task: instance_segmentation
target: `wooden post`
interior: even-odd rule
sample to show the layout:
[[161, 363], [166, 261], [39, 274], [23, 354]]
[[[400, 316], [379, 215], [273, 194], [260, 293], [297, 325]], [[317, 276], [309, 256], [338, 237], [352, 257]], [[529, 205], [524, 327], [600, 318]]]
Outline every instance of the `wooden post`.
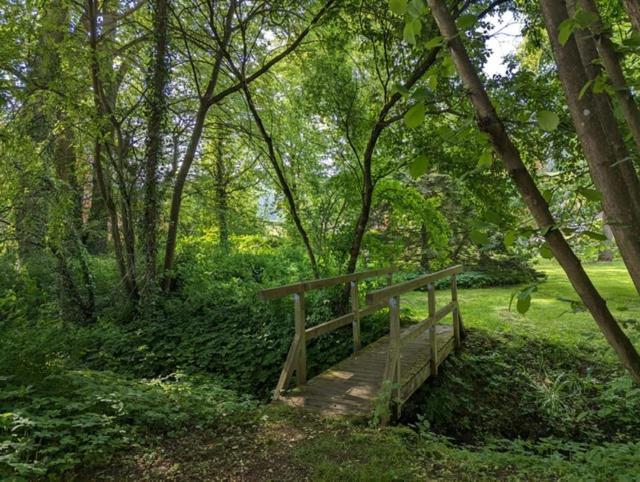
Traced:
[[297, 385], [300, 386], [306, 383], [306, 350], [305, 327], [306, 322], [305, 303], [304, 292], [302, 291], [293, 294], [294, 302], [294, 316], [296, 337], [300, 337], [300, 344], [296, 366], [296, 375]]
[[387, 286], [391, 286], [393, 283], [393, 272], [389, 272], [386, 277], [387, 281]]
[[395, 396], [395, 401], [391, 400], [395, 404], [396, 417], [399, 417], [401, 409], [400, 402], [400, 391], [401, 387], [399, 385], [401, 380], [400, 365], [401, 367], [400, 352], [400, 299], [398, 295], [389, 299], [390, 319], [390, 340], [391, 364], [390, 377], [391, 383], [395, 386], [392, 392]]
[[457, 291], [457, 279], [455, 273], [451, 278], [451, 298], [453, 305], [453, 325], [455, 344], [456, 350], [459, 350], [461, 345], [460, 315], [458, 304]]
[[359, 302], [359, 293], [357, 281], [350, 281], [350, 295], [351, 299], [352, 311], [354, 315], [354, 319], [352, 323], [353, 335], [354, 353], [358, 353], [361, 348], [360, 325]]
[[[435, 376], [438, 372], [438, 358], [437, 335], [436, 324], [430, 328], [430, 343], [431, 357], [430, 362], [431, 374]], [[428, 283], [428, 318], [434, 318], [436, 310], [435, 289], [433, 283]]]

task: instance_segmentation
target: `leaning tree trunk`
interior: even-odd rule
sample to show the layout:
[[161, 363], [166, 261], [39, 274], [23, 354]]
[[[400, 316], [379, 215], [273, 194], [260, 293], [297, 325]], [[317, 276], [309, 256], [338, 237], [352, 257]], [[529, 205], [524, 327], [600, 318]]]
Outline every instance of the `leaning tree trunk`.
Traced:
[[640, 113], [632, 92], [628, 85], [622, 68], [620, 62], [619, 56], [612, 41], [608, 36], [599, 14], [597, 6], [593, 0], [579, 0], [579, 4], [582, 9], [593, 13], [598, 16], [599, 20], [591, 26], [590, 30], [596, 41], [597, 50], [609, 78], [615, 90], [615, 96], [619, 104], [624, 117], [637, 147], [640, 149]]
[[538, 225], [545, 233], [545, 238], [552, 252], [564, 270], [577, 293], [596, 321], [604, 335], [636, 382], [640, 383], [640, 356], [609, 310], [604, 299], [600, 295], [581, 265], [580, 261], [571, 248], [557, 226], [548, 205], [523, 162], [519, 152], [506, 131], [467, 53], [448, 8], [442, 0], [428, 0], [428, 4], [452, 55], [454, 63], [463, 83], [469, 92], [471, 101], [477, 113], [479, 128], [488, 134], [495, 150], [503, 161], [509, 174]]
[[268, 158], [277, 177], [280, 188], [286, 199], [290, 215], [306, 249], [310, 264], [315, 278], [320, 278], [319, 269], [311, 242], [307, 232], [303, 225], [296, 201], [275, 151], [273, 140], [269, 134], [256, 107], [246, 81], [243, 85], [243, 89], [248, 106], [260, 133], [267, 147]]
[[564, 2], [556, 0], [540, 0], [545, 22], [556, 59], [559, 75], [564, 88], [570, 112], [590, 170], [594, 183], [603, 196], [603, 206], [609, 220], [621, 254], [638, 292], [640, 292], [640, 224], [638, 220], [640, 210], [636, 209], [638, 202], [637, 178], [630, 163], [618, 157], [624, 150], [624, 144], [620, 139], [620, 134], [612, 114], [609, 100], [606, 94], [595, 94], [589, 90], [582, 92], [583, 88], [589, 79], [583, 63], [591, 58], [587, 41], [583, 41], [582, 52], [579, 48], [574, 35], [562, 46], [558, 38], [559, 25], [569, 17]]

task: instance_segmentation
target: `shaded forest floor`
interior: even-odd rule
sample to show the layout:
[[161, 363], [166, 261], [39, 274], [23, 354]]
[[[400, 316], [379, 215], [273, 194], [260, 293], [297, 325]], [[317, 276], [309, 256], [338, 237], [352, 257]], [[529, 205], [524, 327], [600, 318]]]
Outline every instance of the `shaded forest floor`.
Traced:
[[[546, 262], [539, 267], [549, 275], [534, 294], [532, 306], [525, 318], [508, 307], [513, 289], [478, 289], [461, 291], [462, 312], [469, 332], [463, 353], [446, 364], [440, 376], [417, 393], [406, 407], [406, 418], [396, 427], [372, 428], [367, 421], [326, 420], [284, 408], [260, 407], [242, 421], [217, 430], [202, 431], [167, 439], [154, 439], [117, 457], [109, 466], [79, 477], [119, 480], [468, 480], [487, 479], [640, 480], [640, 429], [637, 414], [640, 410], [640, 391], [619, 367], [588, 314], [570, 300], [578, 299], [556, 264]], [[640, 302], [620, 262], [587, 267], [617, 317], [622, 321], [637, 345], [639, 338]], [[426, 294], [416, 292], [402, 302], [404, 317], [419, 319], [426, 312]]]

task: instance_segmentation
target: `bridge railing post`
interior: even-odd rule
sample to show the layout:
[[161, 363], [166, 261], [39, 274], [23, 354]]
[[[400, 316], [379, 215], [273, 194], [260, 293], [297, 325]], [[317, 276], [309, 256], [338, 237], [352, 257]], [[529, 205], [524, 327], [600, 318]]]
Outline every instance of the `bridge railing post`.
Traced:
[[354, 316], [353, 323], [352, 321], [353, 337], [354, 353], [359, 352], [361, 348], [360, 325], [359, 293], [357, 281], [350, 281], [350, 294], [352, 311]]
[[[432, 375], [437, 375], [438, 371], [438, 350], [436, 326], [435, 323], [430, 329], [430, 337], [429, 335], [431, 353], [430, 364], [430, 368]], [[433, 283], [428, 283], [428, 317], [432, 320], [435, 316], [436, 310], [435, 287]]]
[[400, 332], [400, 296], [394, 296], [389, 299], [390, 321], [390, 344], [389, 348], [390, 352], [390, 367], [389, 378], [393, 386], [392, 392], [395, 404], [396, 417], [399, 417], [401, 408], [400, 406], [401, 400], [400, 386], [401, 377]]
[[457, 289], [457, 279], [455, 273], [451, 278], [451, 299], [453, 306], [453, 325], [455, 344], [456, 350], [459, 350], [461, 345], [461, 327], [460, 312], [458, 304]]
[[306, 335], [305, 331], [306, 319], [305, 302], [304, 291], [293, 293], [294, 305], [294, 313], [295, 331], [296, 337], [299, 337], [299, 349], [296, 362], [296, 377], [297, 385], [300, 386], [306, 383]]

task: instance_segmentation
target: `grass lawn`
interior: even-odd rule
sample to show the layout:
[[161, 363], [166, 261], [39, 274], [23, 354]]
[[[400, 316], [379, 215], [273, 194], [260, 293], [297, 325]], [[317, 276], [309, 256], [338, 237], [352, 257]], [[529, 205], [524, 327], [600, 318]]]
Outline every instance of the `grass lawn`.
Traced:
[[[485, 330], [489, 333], [502, 334], [522, 334], [571, 347], [578, 347], [586, 342], [602, 345], [607, 344], [587, 311], [572, 313], [570, 303], [558, 299], [561, 298], [580, 301], [560, 266], [554, 261], [542, 260], [536, 268], [546, 273], [548, 278], [540, 284], [537, 291], [533, 294], [531, 307], [525, 316], [519, 314], [515, 308], [515, 300], [510, 311], [509, 306], [514, 287], [481, 289], [467, 289], [459, 290], [459, 301], [466, 326]], [[618, 261], [610, 263], [586, 263], [585, 268], [616, 318], [624, 320], [631, 319], [640, 319], [640, 300], [622, 262]], [[413, 310], [420, 316], [426, 316], [426, 293], [414, 292], [401, 299], [401, 306]], [[444, 304], [449, 301], [448, 291], [438, 291], [436, 297]], [[602, 354], [614, 356], [611, 349]]]
[[[118, 480], [345, 480], [350, 481], [397, 480], [640, 480], [640, 389], [630, 381], [586, 312], [570, 313], [570, 305], [557, 298], [577, 298], [558, 265], [546, 261], [539, 266], [549, 277], [541, 283], [526, 317], [508, 309], [513, 288], [461, 289], [459, 297], [468, 334], [462, 353], [446, 362], [439, 376], [422, 387], [405, 407], [406, 418], [396, 427], [376, 428], [343, 420], [322, 420], [313, 415], [267, 406], [251, 421], [221, 433], [202, 433], [131, 452], [100, 474]], [[640, 302], [621, 263], [588, 265], [587, 269], [619, 319], [640, 318]], [[406, 314], [417, 317], [426, 315], [426, 293], [413, 293], [400, 300]], [[638, 325], [629, 324], [629, 333], [639, 345]], [[443, 304], [449, 293], [440, 290], [437, 295]]]

